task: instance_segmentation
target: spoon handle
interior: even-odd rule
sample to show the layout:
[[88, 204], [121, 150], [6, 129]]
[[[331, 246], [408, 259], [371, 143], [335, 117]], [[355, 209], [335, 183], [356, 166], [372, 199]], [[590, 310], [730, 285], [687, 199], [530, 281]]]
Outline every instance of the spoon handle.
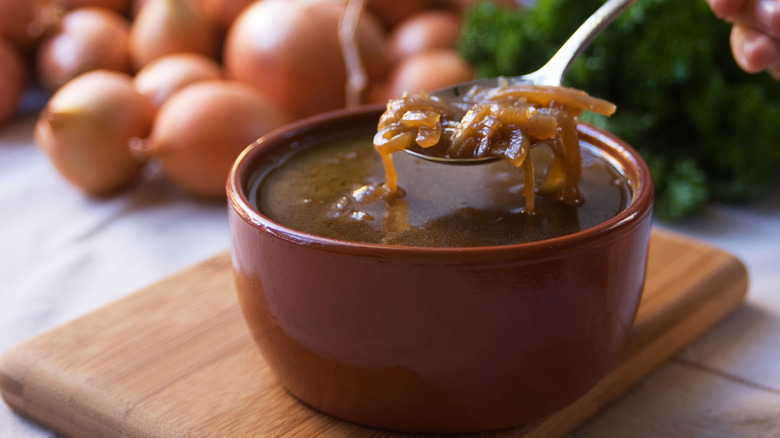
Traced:
[[608, 26], [616, 17], [638, 0], [608, 0], [579, 27], [544, 66], [535, 72], [525, 75], [521, 79], [535, 84], [556, 86], [561, 84], [570, 67], [574, 61], [598, 34]]

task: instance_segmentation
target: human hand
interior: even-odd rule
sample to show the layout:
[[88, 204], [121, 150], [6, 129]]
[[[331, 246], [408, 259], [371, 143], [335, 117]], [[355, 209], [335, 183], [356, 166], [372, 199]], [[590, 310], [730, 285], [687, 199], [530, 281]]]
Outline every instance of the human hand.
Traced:
[[706, 0], [716, 16], [729, 22], [733, 23], [730, 39], [731, 50], [737, 63], [744, 71], [750, 73], [768, 72], [780, 81], [780, 0]]

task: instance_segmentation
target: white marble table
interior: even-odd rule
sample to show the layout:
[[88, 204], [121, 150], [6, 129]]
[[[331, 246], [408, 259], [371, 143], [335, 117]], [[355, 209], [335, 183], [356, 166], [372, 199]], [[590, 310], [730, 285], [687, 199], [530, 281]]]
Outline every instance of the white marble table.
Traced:
[[[141, 182], [120, 196], [102, 200], [88, 199], [63, 181], [31, 139], [35, 116], [31, 115], [0, 129], [0, 353], [17, 343], [95, 309], [228, 248], [228, 236], [225, 203], [197, 202], [168, 184], [151, 167]], [[711, 243], [738, 256], [749, 268], [751, 284], [746, 304], [717, 327], [668, 362], [621, 399], [573, 434], [578, 437], [678, 437], [771, 437], [780, 436], [780, 184], [771, 196], [758, 203], [739, 207], [713, 206], [688, 222], [668, 227]], [[0, 437], [48, 437], [56, 434], [14, 414], [4, 403], [0, 403]]]

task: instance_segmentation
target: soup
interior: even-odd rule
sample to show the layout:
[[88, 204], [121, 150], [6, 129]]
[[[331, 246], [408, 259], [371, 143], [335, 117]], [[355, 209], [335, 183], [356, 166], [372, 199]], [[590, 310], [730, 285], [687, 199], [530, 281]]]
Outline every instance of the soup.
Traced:
[[[535, 195], [533, 212], [529, 211], [524, 191], [526, 183], [523, 172], [505, 160], [480, 165], [450, 166], [433, 163], [404, 154], [395, 154], [394, 163], [402, 195], [394, 197], [376, 196], [385, 182], [385, 170], [381, 158], [374, 149], [372, 141], [375, 132], [367, 130], [329, 139], [314, 139], [291, 150], [269, 167], [259, 169], [252, 179], [249, 197], [257, 209], [271, 219], [293, 229], [330, 238], [378, 244], [433, 247], [465, 247], [513, 244], [553, 238], [589, 228], [614, 216], [624, 209], [631, 198], [629, 184], [622, 172], [593, 145], [581, 143], [581, 173], [579, 181], [580, 202], [572, 203], [555, 197]], [[529, 158], [537, 169], [546, 169], [553, 158], [553, 152], [543, 145], [529, 151]], [[540, 184], [546, 176], [540, 172], [535, 177]]]
[[[380, 428], [423, 433], [465, 433], [528, 424], [577, 400], [602, 377], [620, 351], [640, 301], [652, 224], [653, 188], [649, 170], [635, 150], [613, 135], [588, 125], [577, 126], [584, 158], [583, 203], [575, 208], [577, 229], [607, 218], [631, 194], [627, 206], [616, 216], [581, 232], [531, 244], [449, 248], [379, 245], [324, 238], [292, 229], [307, 229], [310, 233], [349, 238], [365, 232], [373, 241], [398, 240], [398, 235], [384, 237], [380, 224], [391, 211], [389, 229], [408, 224], [412, 243], [458, 246], [496, 233], [490, 205], [498, 205], [499, 217], [541, 217], [540, 211], [529, 215], [516, 186], [521, 171], [501, 161], [483, 166], [448, 166], [416, 160], [403, 153], [397, 154], [404, 205], [375, 200], [370, 189], [384, 183], [383, 168], [371, 144], [382, 109], [368, 106], [321, 116], [278, 130], [248, 148], [237, 160], [227, 184], [233, 274], [243, 316], [266, 360], [284, 388], [306, 404], [341, 419]], [[441, 210], [439, 217], [414, 218], [419, 207]], [[465, 223], [461, 217], [481, 215], [489, 221]], [[603, 187], [609, 194], [600, 201], [590, 195]], [[515, 239], [526, 239], [515, 227], [506, 227]], [[408, 175], [423, 178], [423, 184], [409, 185]], [[543, 160], [544, 148], [531, 152]], [[510, 186], [510, 194], [491, 186]], [[491, 240], [507, 244], [503, 235]], [[620, 187], [628, 179], [631, 189]]]

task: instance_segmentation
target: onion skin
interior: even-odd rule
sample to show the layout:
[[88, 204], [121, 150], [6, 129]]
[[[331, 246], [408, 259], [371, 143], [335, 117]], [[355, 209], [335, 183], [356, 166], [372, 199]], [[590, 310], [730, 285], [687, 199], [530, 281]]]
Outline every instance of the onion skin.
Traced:
[[121, 14], [123, 14], [127, 12], [130, 6], [131, 0], [58, 0], [66, 9], [74, 9], [84, 7], [98, 7], [112, 10]]
[[167, 55], [180, 52], [190, 52], [202, 54], [216, 59], [219, 48], [219, 39], [212, 25], [206, 18], [201, 8], [200, 3], [194, 0], [148, 0], [143, 6], [133, 21], [130, 30], [129, 50], [132, 63], [137, 70], [142, 68], [154, 59]]
[[77, 77], [60, 88], [51, 98], [39, 117], [34, 133], [34, 140], [46, 153], [55, 167], [63, 177], [89, 195], [102, 196], [111, 194], [127, 186], [137, 177], [145, 163], [132, 154], [128, 145], [131, 138], [147, 136], [152, 123], [154, 110], [145, 98], [134, 90], [130, 75], [106, 70], [95, 70]]
[[136, 90], [141, 94], [148, 98], [155, 108], [159, 108], [173, 94], [186, 86], [202, 80], [220, 79], [224, 76], [221, 67], [214, 59], [194, 53], [177, 53], [158, 58], [152, 61], [136, 74], [133, 83]]
[[225, 185], [229, 171], [238, 155], [249, 145], [264, 134], [290, 120], [278, 108], [249, 85], [235, 81], [225, 80], [209, 80], [195, 83], [181, 90], [168, 99], [158, 111], [151, 136], [142, 142], [136, 142], [135, 149], [160, 162], [164, 174], [177, 185], [193, 195], [208, 199], [222, 199], [226, 198]]
[[456, 13], [444, 10], [429, 10], [414, 15], [399, 23], [390, 35], [387, 42], [388, 52], [392, 61], [396, 62], [411, 55], [430, 50], [439, 49], [456, 48], [461, 26], [461, 20]]
[[39, 80], [46, 89], [54, 91], [76, 76], [92, 70], [107, 69], [130, 74], [131, 70], [128, 48], [129, 22], [118, 13], [108, 9], [93, 7], [84, 7], [67, 12], [49, 34], [42, 40], [37, 52], [36, 62]]
[[393, 28], [401, 22], [415, 14], [434, 7], [439, 6], [440, 1], [430, 0], [416, 0], [412, 1], [396, 0], [365, 0], [367, 9], [377, 17], [388, 30]]
[[431, 92], [441, 88], [474, 79], [474, 72], [468, 63], [453, 49], [442, 49], [423, 52], [403, 59], [393, 70], [386, 84], [372, 99], [376, 102], [385, 102], [390, 99], [402, 97], [404, 92], [417, 93], [422, 91]]
[[56, 14], [56, 9], [52, 0], [0, 0], [0, 35], [6, 38], [26, 53], [31, 53], [49, 22]]
[[148, 1], [149, 0], [130, 0], [131, 4], [130, 9], [130, 15], [133, 19], [134, 18], [138, 15], [143, 7]]
[[[264, 0], [252, 4], [239, 15], [227, 35], [224, 50], [224, 63], [227, 76], [253, 85], [296, 118], [344, 107], [347, 75], [338, 35], [338, 23], [345, 9], [345, 4], [329, 2], [303, 2], [283, 0]], [[357, 44], [363, 66], [370, 81], [384, 74], [389, 64], [384, 44], [384, 31], [372, 15], [364, 10], [357, 27]]]
[[[445, 0], [444, 5], [450, 9], [462, 15], [466, 10], [485, 0]], [[490, 0], [499, 7], [503, 8], [522, 9], [537, 0]]]
[[21, 55], [14, 45], [5, 38], [0, 35], [0, 126], [11, 119], [16, 114], [19, 102], [24, 92], [27, 83], [29, 79], [29, 71]]
[[221, 31], [226, 32], [241, 12], [256, 0], [201, 0], [203, 5], [204, 12], [207, 18], [218, 27]]

